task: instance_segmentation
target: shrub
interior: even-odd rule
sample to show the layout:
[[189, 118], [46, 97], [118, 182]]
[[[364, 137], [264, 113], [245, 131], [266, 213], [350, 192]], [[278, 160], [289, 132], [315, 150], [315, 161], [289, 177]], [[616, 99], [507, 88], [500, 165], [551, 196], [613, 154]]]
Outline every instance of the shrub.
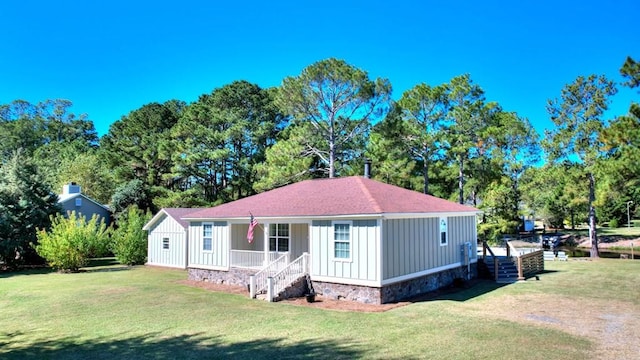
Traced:
[[118, 228], [112, 234], [112, 251], [120, 263], [129, 265], [144, 264], [147, 258], [147, 235], [146, 231], [142, 229], [145, 223], [152, 217], [148, 211], [146, 214], [135, 206], [131, 206], [117, 221]]
[[105, 222], [96, 214], [89, 220], [75, 212], [70, 212], [68, 218], [59, 213], [51, 217], [51, 230], [42, 229], [38, 231], [37, 236], [39, 242], [35, 247], [36, 252], [46, 260], [52, 267], [60, 270], [75, 271], [87, 264], [90, 257], [103, 256], [108, 252], [109, 244], [109, 234]]
[[618, 220], [619, 219], [613, 218], [611, 219], [610, 219], [609, 223], [609, 227], [612, 228], [618, 228], [619, 225]]

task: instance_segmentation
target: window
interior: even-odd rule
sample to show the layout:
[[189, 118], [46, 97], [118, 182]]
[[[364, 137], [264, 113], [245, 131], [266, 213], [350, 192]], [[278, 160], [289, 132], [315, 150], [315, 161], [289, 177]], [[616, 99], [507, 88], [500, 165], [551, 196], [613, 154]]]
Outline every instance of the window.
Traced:
[[444, 246], [448, 244], [448, 229], [447, 218], [440, 218], [440, 246]]
[[350, 224], [344, 223], [334, 223], [334, 258], [339, 259], [350, 259]]
[[203, 251], [212, 251], [213, 229], [213, 225], [211, 224], [203, 224]]
[[289, 228], [289, 224], [270, 224], [269, 229], [269, 251], [285, 252], [289, 251], [289, 243], [290, 237]]
[[162, 249], [167, 250], [169, 249], [169, 238], [163, 238], [162, 241]]
[[75, 199], [75, 206], [78, 207], [82, 206], [82, 198], [79, 198], [79, 197]]

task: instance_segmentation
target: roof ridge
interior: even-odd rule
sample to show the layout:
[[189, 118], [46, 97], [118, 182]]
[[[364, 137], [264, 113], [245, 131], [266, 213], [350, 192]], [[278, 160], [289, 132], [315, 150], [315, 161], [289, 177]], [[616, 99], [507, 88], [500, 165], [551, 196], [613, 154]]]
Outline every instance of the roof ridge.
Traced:
[[364, 178], [358, 176], [354, 176], [359, 184], [361, 189], [362, 189], [368, 201], [373, 205], [374, 211], [378, 213], [382, 213], [382, 208], [376, 199], [371, 193], [368, 187], [365, 183]]

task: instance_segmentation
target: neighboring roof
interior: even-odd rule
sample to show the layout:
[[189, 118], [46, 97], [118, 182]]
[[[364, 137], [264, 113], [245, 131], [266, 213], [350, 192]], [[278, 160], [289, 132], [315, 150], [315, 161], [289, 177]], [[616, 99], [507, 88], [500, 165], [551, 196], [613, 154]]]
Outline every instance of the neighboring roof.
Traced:
[[210, 208], [200, 210], [183, 217], [187, 219], [206, 219], [247, 217], [251, 214], [256, 217], [307, 217], [353, 215], [370, 215], [416, 213], [429, 213], [480, 212], [477, 209], [428, 195], [358, 176], [340, 178], [307, 180]]
[[104, 208], [104, 209], [109, 210], [107, 206], [102, 204], [91, 198], [81, 193], [73, 193], [69, 194], [58, 194], [58, 203], [65, 203], [69, 201], [78, 197], [81, 197], [96, 204], [97, 205]]
[[195, 211], [203, 210], [199, 208], [163, 208], [146, 224], [144, 225], [143, 230], [147, 230], [159, 220], [164, 215], [168, 216], [172, 218], [181, 225], [185, 229], [188, 227], [189, 223], [181, 218]]

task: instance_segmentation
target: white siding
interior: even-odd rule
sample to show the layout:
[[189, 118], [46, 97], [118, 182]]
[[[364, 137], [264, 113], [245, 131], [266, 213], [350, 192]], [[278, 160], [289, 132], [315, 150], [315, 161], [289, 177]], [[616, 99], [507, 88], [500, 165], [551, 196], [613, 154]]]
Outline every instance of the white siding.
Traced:
[[[189, 238], [189, 267], [198, 267], [220, 269], [229, 269], [229, 256], [230, 252], [229, 245], [229, 227], [227, 222], [216, 221], [214, 222], [191, 222], [188, 230]], [[203, 224], [213, 224], [212, 233], [212, 251], [207, 251], [203, 250]]]
[[[311, 228], [311, 247], [310, 251], [312, 256], [311, 275], [322, 277], [323, 279], [334, 278], [337, 283], [343, 280], [372, 281], [378, 281], [377, 274], [377, 268], [380, 260], [377, 258], [379, 242], [378, 233], [378, 220], [355, 220], [350, 222], [351, 226], [350, 249], [350, 259], [334, 259], [333, 234], [333, 221], [313, 221]], [[339, 220], [341, 224], [345, 220]]]
[[407, 275], [431, 269], [444, 267], [461, 262], [461, 246], [466, 242], [472, 242], [472, 254], [476, 254], [476, 219], [474, 214], [473, 216], [462, 216], [448, 217], [448, 245], [440, 246], [439, 217], [428, 218], [384, 220], [382, 229], [383, 265], [383, 280]]
[[[151, 265], [172, 267], [181, 268], [186, 268], [186, 230], [179, 223], [169, 216], [165, 215], [155, 223], [153, 227], [149, 229], [148, 236], [148, 259], [147, 263]], [[169, 238], [169, 249], [163, 249], [163, 238]]]

